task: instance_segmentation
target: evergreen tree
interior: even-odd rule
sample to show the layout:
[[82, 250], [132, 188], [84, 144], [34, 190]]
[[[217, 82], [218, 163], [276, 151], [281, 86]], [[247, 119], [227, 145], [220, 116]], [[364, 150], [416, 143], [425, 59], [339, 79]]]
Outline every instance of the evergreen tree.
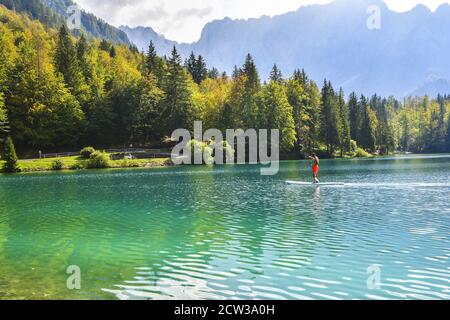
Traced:
[[110, 50], [109, 53], [109, 54], [111, 58], [115, 58], [117, 55], [116, 50], [114, 45], [112, 45]]
[[250, 54], [248, 54], [242, 69], [242, 74], [244, 81], [244, 85], [243, 90], [239, 104], [240, 113], [244, 128], [251, 128], [256, 129], [260, 127], [259, 119], [258, 114], [258, 107], [256, 101], [256, 97], [261, 87], [260, 80], [254, 61]]
[[232, 78], [233, 80], [239, 77], [242, 73], [242, 69], [239, 68], [235, 65], [233, 69], [232, 76]]
[[18, 160], [15, 149], [12, 139], [9, 137], [5, 140], [3, 156], [5, 162], [3, 166], [3, 171], [7, 173], [12, 173], [19, 172], [20, 170], [18, 166]]
[[371, 109], [375, 111], [376, 115], [376, 122], [375, 135], [376, 145], [379, 151], [383, 154], [387, 154], [392, 151], [393, 151], [394, 147], [393, 134], [389, 122], [389, 116], [387, 108], [388, 102], [386, 99], [382, 99], [375, 94], [370, 101], [370, 105]]
[[358, 143], [366, 150], [371, 151], [375, 151], [375, 145], [376, 141], [375, 132], [375, 124], [374, 126], [372, 111], [369, 106], [366, 98], [363, 95], [360, 100], [360, 107], [359, 107], [361, 114], [361, 118], [360, 116], [361, 122], [360, 127], [359, 138]]
[[147, 52], [146, 55], [146, 68], [148, 73], [155, 73], [155, 71], [157, 67], [158, 62], [158, 58], [157, 54], [153, 41], [150, 41], [149, 47]]
[[145, 56], [145, 67], [147, 75], [149, 74], [153, 74], [156, 78], [158, 87], [161, 87], [164, 79], [164, 72], [163, 68], [164, 62], [157, 54], [157, 52], [154, 45], [152, 41], [150, 41], [149, 47], [147, 52]]
[[359, 110], [359, 102], [356, 93], [352, 92], [350, 95], [348, 103], [349, 116], [350, 130], [351, 139], [355, 141], [357, 141], [359, 137], [360, 122], [359, 117], [360, 113]]
[[246, 86], [249, 91], [253, 93], [257, 92], [259, 90], [261, 83], [260, 85], [260, 80], [255, 63], [254, 63], [253, 59], [250, 54], [248, 54], [245, 61], [244, 65], [242, 69], [243, 73], [246, 77], [247, 81], [246, 82]]
[[188, 59], [186, 60], [185, 65], [188, 71], [191, 75], [195, 83], [196, 81], [196, 76], [197, 60], [195, 55], [193, 51], [192, 51]]
[[[208, 70], [206, 66], [206, 63], [204, 59], [201, 55], [199, 55], [195, 66], [195, 74], [194, 83], [195, 81], [198, 85], [199, 84], [207, 78], [208, 74]], [[219, 76], [215, 77], [218, 78], [218, 77]]]
[[335, 148], [340, 145], [339, 137], [340, 137], [341, 128], [338, 104], [338, 100], [334, 90], [330, 82], [325, 80], [324, 85], [322, 91], [321, 110], [322, 108], [321, 117], [321, 135], [322, 139], [327, 147], [327, 151], [328, 155], [332, 156], [334, 154]]
[[89, 46], [87, 41], [83, 34], [79, 39], [76, 45], [76, 53], [79, 66], [85, 79], [90, 79], [92, 75], [91, 73], [90, 64], [87, 57], [88, 55]]
[[[198, 58], [198, 60], [192, 51], [186, 63], [186, 67], [188, 71], [191, 75], [195, 83], [199, 84], [208, 77], [208, 69], [206, 68], [206, 64], [203, 57], [199, 54]], [[216, 79], [219, 76], [217, 68], [216, 70], [215, 68], [214, 73], [210, 78]], [[215, 71], [217, 71], [217, 75], [216, 73]]]
[[294, 79], [300, 82], [302, 86], [306, 86], [309, 81], [309, 79], [307, 75], [306, 74], [305, 70], [303, 68], [302, 70], [296, 69], [293, 74], [293, 79]]
[[66, 25], [63, 24], [59, 31], [58, 40], [55, 56], [55, 63], [56, 71], [62, 74], [65, 82], [73, 94], [78, 95], [82, 89], [83, 81], [81, 72], [78, 64], [77, 55], [77, 51], [67, 28]]
[[167, 135], [170, 135], [175, 129], [182, 128], [191, 128], [194, 123], [191, 123], [193, 112], [191, 109], [191, 92], [188, 83], [187, 73], [181, 65], [181, 58], [175, 46], [174, 45], [171, 56], [168, 62], [168, 71], [165, 78], [164, 88], [165, 96], [163, 100], [163, 111], [161, 115], [162, 132]]
[[350, 151], [351, 145], [350, 127], [349, 118], [349, 114], [348, 105], [346, 104], [343, 90], [341, 87], [338, 97], [338, 103], [340, 122], [340, 135], [339, 139], [340, 143], [341, 157], [343, 157], [344, 153]]
[[270, 81], [276, 82], [278, 83], [282, 83], [283, 79], [281, 71], [279, 69], [275, 63], [270, 74]]
[[219, 70], [218, 72], [217, 68], [213, 67], [212, 69], [208, 71], [208, 73], [207, 77], [211, 79], [217, 79], [219, 76]]
[[109, 53], [111, 48], [111, 43], [104, 39], [102, 39], [100, 43], [99, 48], [101, 50]]

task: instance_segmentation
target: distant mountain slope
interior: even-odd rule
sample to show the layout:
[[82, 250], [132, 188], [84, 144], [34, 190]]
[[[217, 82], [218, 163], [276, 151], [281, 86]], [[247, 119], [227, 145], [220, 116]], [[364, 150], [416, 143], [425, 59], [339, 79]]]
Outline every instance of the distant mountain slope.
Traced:
[[[262, 17], [258, 19], [238, 20], [226, 19], [214, 21], [205, 26], [199, 41], [191, 44], [179, 44], [180, 51], [185, 57], [192, 50], [206, 58], [209, 65], [231, 73], [234, 64], [241, 65], [247, 53], [251, 53], [254, 57], [263, 79], [268, 77], [272, 64], [277, 63], [285, 75], [290, 75], [295, 68], [304, 68], [319, 84], [326, 76], [337, 86], [342, 86], [347, 92], [355, 90], [359, 93], [404, 96], [420, 90], [429, 90], [432, 94], [437, 86], [430, 85], [428, 78], [442, 79], [438, 89], [446, 90], [442, 83], [448, 81], [450, 76], [450, 60], [447, 55], [450, 50], [450, 7], [447, 3], [439, 7], [435, 12], [431, 12], [427, 7], [420, 5], [408, 12], [400, 13], [391, 11], [382, 0], [337, 0], [329, 4], [302, 7], [297, 11], [273, 17]], [[141, 29], [142, 33], [135, 33], [133, 29], [123, 29], [135, 43], [143, 45], [152, 39], [160, 53], [167, 54], [169, 41], [156, 34], [151, 28]], [[368, 30], [367, 25], [368, 15], [367, 8], [372, 5], [377, 5], [381, 11], [381, 30]]]
[[155, 47], [158, 48], [160, 54], [169, 54], [174, 45], [178, 46], [179, 44], [175, 41], [168, 40], [164, 38], [164, 36], [158, 34], [150, 27], [141, 27], [131, 28], [127, 26], [120, 26], [119, 29], [126, 33], [131, 42], [137, 46], [141, 51], [147, 51], [149, 43], [151, 39], [154, 43]]
[[[9, 9], [19, 12], [26, 12], [34, 19], [40, 20], [43, 23], [50, 26], [59, 26], [66, 21], [68, 7], [76, 4], [71, 0], [0, 0], [0, 4], [4, 5]], [[82, 11], [81, 21], [83, 30], [89, 35], [111, 41], [115, 43], [120, 43], [131, 44], [126, 34], [122, 31], [106, 23], [92, 14]]]

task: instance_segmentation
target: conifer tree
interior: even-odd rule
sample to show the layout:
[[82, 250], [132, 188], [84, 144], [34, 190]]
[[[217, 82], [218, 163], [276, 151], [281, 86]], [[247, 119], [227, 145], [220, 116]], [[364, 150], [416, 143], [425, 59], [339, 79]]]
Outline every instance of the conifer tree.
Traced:
[[56, 71], [62, 74], [65, 82], [73, 94], [78, 95], [82, 89], [83, 81], [77, 58], [77, 51], [67, 28], [64, 23], [59, 30], [58, 39], [55, 56], [55, 63]]
[[275, 63], [270, 74], [270, 81], [276, 82], [281, 84], [283, 80], [281, 71], [279, 69]]
[[322, 90], [321, 111], [321, 136], [323, 141], [327, 147], [327, 152], [329, 156], [332, 156], [336, 148], [339, 144], [340, 130], [341, 132], [339, 111], [337, 97], [333, 88], [329, 81], [325, 80], [324, 85]]
[[340, 135], [339, 139], [340, 141], [341, 157], [343, 157], [344, 153], [350, 151], [351, 145], [350, 127], [349, 120], [349, 116], [348, 105], [346, 104], [343, 90], [341, 87], [338, 97], [338, 104], [340, 120]]
[[372, 111], [369, 106], [366, 98], [363, 95], [360, 100], [360, 105], [359, 109], [361, 113], [360, 120], [360, 126], [358, 143], [366, 150], [371, 151], [375, 151], [375, 145], [376, 141], [375, 132], [375, 127], [373, 121], [372, 114], [371, 116]]
[[165, 96], [163, 103], [163, 111], [161, 117], [162, 130], [166, 135], [170, 135], [173, 130], [180, 128], [191, 128], [194, 123], [190, 123], [193, 110], [191, 110], [191, 94], [192, 94], [188, 85], [187, 71], [181, 66], [181, 58], [175, 46], [174, 45], [168, 64], [168, 71], [165, 78], [164, 88]]
[[[195, 68], [195, 76], [194, 81], [198, 84], [199, 84], [208, 77], [208, 70], [206, 66], [206, 63], [204, 59], [201, 55], [199, 55], [197, 61], [196, 59]], [[219, 76], [215, 77], [218, 78], [218, 77]]]
[[359, 118], [359, 106], [358, 99], [356, 93], [352, 92], [350, 95], [348, 103], [349, 116], [350, 134], [352, 140], [357, 141], [359, 136], [359, 127], [360, 123]]
[[9, 137], [7, 137], [5, 142], [4, 145], [3, 158], [5, 162], [3, 166], [3, 171], [7, 173], [12, 173], [19, 172], [20, 170], [18, 166], [18, 160], [14, 145], [12, 139]]

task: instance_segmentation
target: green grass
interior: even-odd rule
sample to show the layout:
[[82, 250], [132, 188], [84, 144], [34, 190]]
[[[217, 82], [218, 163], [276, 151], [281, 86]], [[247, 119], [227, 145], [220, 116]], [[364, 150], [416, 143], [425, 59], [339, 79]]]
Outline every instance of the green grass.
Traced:
[[[19, 160], [19, 166], [22, 172], [32, 172], [49, 171], [53, 171], [53, 164], [55, 160], [61, 160], [63, 163], [63, 170], [69, 170], [82, 169], [86, 168], [86, 164], [88, 160], [82, 158], [78, 156], [72, 156], [74, 157], [52, 158], [43, 159], [23, 160]], [[132, 168], [155, 167], [160, 167], [167, 166], [168, 158], [158, 158], [154, 159], [149, 159], [127, 160], [120, 160], [110, 161], [110, 168]], [[3, 166], [4, 161], [0, 161], [0, 171]]]

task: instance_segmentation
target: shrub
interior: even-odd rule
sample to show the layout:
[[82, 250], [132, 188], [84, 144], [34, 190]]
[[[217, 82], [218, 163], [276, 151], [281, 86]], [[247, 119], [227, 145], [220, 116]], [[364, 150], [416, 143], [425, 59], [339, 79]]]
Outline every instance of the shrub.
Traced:
[[62, 170], [64, 168], [64, 164], [62, 160], [61, 159], [57, 159], [53, 161], [51, 165], [52, 170], [58, 171], [56, 170]]
[[81, 158], [82, 157], [84, 159], [89, 159], [91, 156], [96, 150], [92, 147], [86, 147], [84, 148], [80, 151]]
[[18, 166], [18, 160], [14, 145], [12, 139], [8, 137], [5, 142], [4, 148], [4, 152], [3, 154], [5, 162], [3, 167], [3, 171], [7, 173], [13, 173], [20, 172], [20, 170]]
[[120, 162], [120, 167], [125, 168], [135, 168], [140, 167], [139, 162], [133, 160], [127, 159], [125, 159]]
[[361, 148], [359, 148], [356, 150], [355, 157], [359, 157], [363, 158], [366, 157], [370, 157], [371, 155], [363, 149]]
[[71, 171], [72, 170], [79, 170], [84, 169], [84, 165], [81, 163], [76, 163], [70, 166]]
[[94, 169], [106, 168], [110, 167], [110, 158], [108, 154], [99, 151], [95, 151], [95, 152], [91, 154], [90, 158], [87, 163], [87, 168]]

